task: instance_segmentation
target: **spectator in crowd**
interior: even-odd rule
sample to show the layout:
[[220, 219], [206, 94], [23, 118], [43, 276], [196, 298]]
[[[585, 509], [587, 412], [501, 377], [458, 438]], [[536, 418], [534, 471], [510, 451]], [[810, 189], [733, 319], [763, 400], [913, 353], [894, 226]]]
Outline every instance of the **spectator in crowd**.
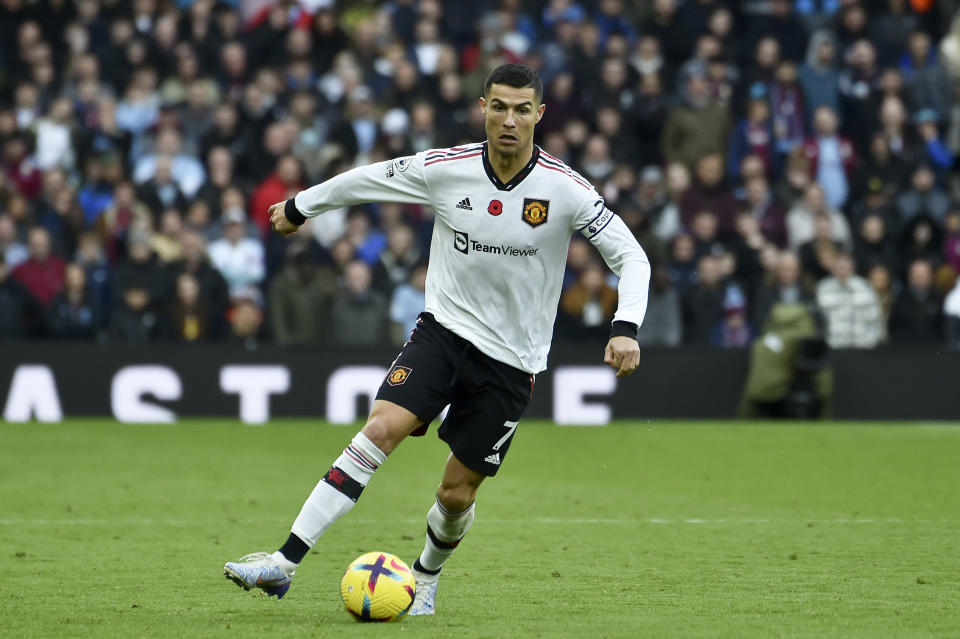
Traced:
[[226, 282], [218, 270], [210, 264], [206, 254], [206, 245], [203, 236], [192, 230], [185, 230], [181, 236], [182, 258], [180, 262], [175, 262], [168, 267], [168, 279], [167, 290], [174, 288], [180, 275], [186, 273], [192, 275], [198, 283], [200, 297], [203, 301], [210, 318], [209, 334], [213, 336], [223, 336], [226, 332], [226, 316], [229, 305], [229, 292]]
[[[680, 208], [680, 202], [683, 196], [690, 187], [690, 174], [685, 165], [678, 163], [674, 163], [667, 166], [665, 183], [667, 199], [652, 225], [656, 235], [661, 242], [668, 243], [681, 231]], [[642, 184], [651, 179], [661, 180], [661, 176], [653, 173], [648, 173], [645, 169], [645, 174], [642, 178]]]
[[806, 129], [805, 113], [805, 99], [802, 88], [798, 81], [796, 63], [790, 59], [780, 60], [777, 66], [774, 78], [769, 90], [773, 116], [773, 130], [775, 139], [776, 165], [777, 172], [784, 156], [795, 147], [803, 143]]
[[943, 306], [943, 311], [947, 344], [950, 347], [954, 349], [960, 349], [960, 276], [958, 276], [955, 285], [945, 298]]
[[802, 148], [795, 148], [786, 156], [783, 175], [774, 188], [775, 197], [788, 211], [802, 200], [807, 189], [811, 182], [809, 171], [810, 162]]
[[948, 72], [938, 59], [930, 34], [922, 28], [918, 28], [910, 33], [906, 50], [900, 58], [899, 67], [904, 76], [912, 103], [923, 109], [930, 109], [939, 113], [946, 113], [952, 104], [952, 85]]
[[[133, 289], [138, 290], [143, 289], [147, 294], [147, 305], [151, 311], [162, 304], [167, 290], [166, 283], [167, 279], [163, 267], [156, 258], [150, 246], [150, 232], [145, 228], [134, 228], [128, 236], [126, 260], [116, 267], [114, 277], [114, 288], [110, 299], [118, 300], [125, 295], [126, 291]], [[133, 293], [134, 297], [139, 300], [138, 293]], [[129, 309], [137, 306], [128, 304]], [[133, 310], [140, 311], [139, 307]]]
[[109, 322], [111, 340], [118, 342], [131, 343], [146, 343], [157, 338], [159, 331], [157, 314], [151, 309], [151, 294], [148, 288], [141, 282], [135, 279], [125, 280], [119, 291], [119, 305], [115, 306]]
[[883, 264], [876, 264], [867, 271], [867, 280], [874, 291], [879, 301], [883, 319], [882, 325], [884, 330], [880, 341], [884, 343], [887, 339], [887, 328], [889, 324], [889, 319], [896, 293], [897, 287], [894, 282], [892, 272], [890, 268]]
[[52, 254], [51, 240], [49, 232], [45, 228], [35, 227], [30, 230], [28, 241], [29, 258], [12, 270], [12, 278], [23, 285], [36, 302], [46, 308], [63, 287], [66, 264], [62, 259]]
[[275, 171], [258, 185], [251, 196], [250, 205], [250, 217], [265, 237], [269, 232], [269, 221], [268, 210], [271, 205], [286, 200], [305, 188], [300, 162], [293, 154], [282, 155], [278, 160]]
[[195, 157], [183, 152], [181, 134], [172, 126], [167, 126], [156, 132], [155, 153], [144, 156], [137, 162], [133, 170], [133, 177], [136, 182], [141, 184], [156, 179], [160, 162], [169, 167], [168, 172], [170, 177], [184, 197], [193, 197], [197, 192], [205, 180], [205, 172], [202, 163]]
[[395, 345], [402, 345], [411, 334], [416, 325], [418, 316], [425, 309], [425, 292], [427, 265], [421, 262], [414, 266], [409, 275], [409, 281], [398, 285], [393, 290], [389, 311], [391, 324], [391, 342]]
[[700, 158], [707, 154], [718, 154], [722, 158], [727, 148], [729, 129], [729, 115], [724, 107], [713, 100], [710, 95], [706, 77], [706, 69], [701, 65], [693, 65], [686, 70], [681, 93], [683, 104], [676, 107], [670, 112], [663, 133], [661, 148], [662, 155], [668, 163], [677, 162], [683, 163], [692, 171]]
[[914, 218], [923, 213], [939, 223], [942, 222], [950, 206], [950, 198], [943, 190], [936, 186], [936, 175], [930, 166], [926, 164], [920, 164], [914, 169], [911, 179], [911, 188], [902, 192], [897, 199], [897, 208], [900, 214], [900, 224], [906, 225]]
[[720, 257], [708, 254], [699, 258], [697, 262], [697, 281], [682, 294], [683, 314], [683, 328], [684, 342], [688, 344], [709, 344], [715, 328], [723, 321], [723, 305], [727, 288], [723, 279]]
[[727, 170], [731, 182], [737, 179], [741, 163], [744, 157], [749, 154], [757, 155], [762, 159], [766, 175], [774, 176], [778, 158], [778, 152], [767, 87], [761, 83], [755, 83], [749, 90], [746, 116], [739, 121], [731, 136]]
[[683, 318], [681, 300], [676, 288], [671, 283], [669, 271], [664, 266], [658, 266], [653, 269], [649, 294], [647, 311], [643, 323], [639, 329], [637, 337], [641, 347], [653, 346], [658, 347], [676, 347], [682, 343]]
[[170, 208], [182, 210], [186, 207], [187, 201], [179, 186], [175, 180], [172, 173], [171, 159], [167, 156], [159, 156], [154, 162], [152, 175], [143, 181], [136, 191], [136, 199], [148, 207], [154, 219], [158, 219], [161, 211]]
[[17, 231], [15, 223], [12, 217], [8, 214], [4, 213], [0, 213], [0, 255], [3, 256], [5, 264], [8, 269], [16, 268], [20, 264], [28, 259], [29, 253], [26, 247], [17, 239]]
[[36, 329], [36, 325], [42, 316], [42, 310], [26, 288], [11, 276], [11, 269], [6, 266], [4, 254], [0, 251], [0, 340], [20, 339], [32, 336]]
[[579, 279], [562, 293], [557, 320], [557, 333], [573, 340], [579, 340], [594, 336], [604, 332], [609, 332], [608, 328], [616, 309], [617, 297], [617, 290], [605, 282], [603, 268], [595, 261], [590, 261], [580, 273]]
[[838, 121], [836, 113], [829, 107], [821, 106], [814, 112], [813, 127], [815, 135], [804, 143], [804, 151], [810, 161], [810, 175], [822, 188], [825, 201], [830, 207], [839, 209], [846, 203], [850, 188], [849, 180], [856, 161], [855, 148], [850, 140], [838, 134]]
[[42, 170], [47, 170], [56, 166], [69, 170], [74, 167], [76, 160], [73, 146], [76, 136], [73, 119], [73, 106], [70, 99], [64, 96], [53, 101], [49, 108], [49, 115], [38, 119], [36, 126], [36, 144], [35, 155], [37, 166]]
[[47, 335], [60, 339], [92, 340], [97, 337], [101, 327], [101, 308], [87, 285], [85, 270], [78, 264], [68, 264], [65, 270], [64, 289], [52, 299], [47, 316]]
[[87, 286], [95, 303], [99, 308], [102, 321], [106, 324], [106, 315], [111, 303], [111, 296], [112, 273], [100, 238], [95, 232], [87, 232], [80, 237], [77, 250], [76, 261], [85, 271]]
[[883, 314], [876, 294], [868, 282], [855, 274], [855, 264], [850, 253], [842, 252], [834, 259], [832, 275], [821, 280], [817, 285], [816, 296], [817, 305], [826, 318], [827, 330], [827, 342], [831, 348], [873, 348], [879, 343], [884, 335]]
[[132, 144], [132, 135], [119, 127], [116, 118], [116, 102], [112, 97], [105, 95], [98, 98], [95, 121], [79, 132], [79, 158], [101, 157], [107, 155], [124, 160], [129, 157]]
[[252, 295], [256, 299], [259, 286], [265, 275], [265, 257], [263, 245], [258, 241], [247, 236], [246, 216], [243, 210], [238, 208], [232, 208], [224, 211], [221, 217], [223, 229], [223, 237], [209, 245], [207, 252], [211, 263], [220, 273], [227, 284], [231, 298]]
[[889, 335], [891, 343], [900, 344], [917, 343], [940, 344], [944, 342], [942, 304], [933, 289], [933, 269], [929, 262], [921, 259], [913, 262], [909, 265], [906, 284], [894, 300], [889, 319]]
[[836, 67], [837, 51], [834, 33], [828, 29], [819, 29], [810, 36], [805, 61], [798, 71], [798, 80], [803, 92], [806, 122], [808, 126], [812, 125], [814, 113], [821, 107], [827, 107], [834, 113], [840, 113], [839, 74]]
[[159, 231], [150, 236], [150, 247], [161, 263], [165, 265], [180, 260], [182, 256], [182, 247], [181, 236], [184, 230], [183, 218], [179, 210], [171, 208], [164, 211], [160, 216]]
[[808, 242], [801, 245], [797, 251], [800, 257], [803, 272], [816, 280], [820, 280], [832, 273], [834, 261], [839, 253], [845, 250], [844, 245], [836, 240], [832, 232], [832, 228], [828, 218], [820, 215], [816, 220], [815, 225], [814, 237]]
[[228, 313], [229, 325], [229, 340], [242, 345], [248, 350], [256, 350], [264, 339], [264, 318], [255, 298], [244, 295], [233, 299], [233, 304]]
[[191, 342], [202, 341], [217, 337], [215, 324], [212, 320], [207, 303], [201, 296], [201, 287], [197, 278], [189, 272], [181, 272], [176, 278], [173, 299], [160, 323], [159, 332], [160, 337], [174, 341]]
[[725, 348], [743, 348], [750, 344], [753, 332], [747, 318], [746, 299], [738, 286], [730, 285], [725, 290], [722, 308], [723, 315], [720, 323], [711, 330], [710, 345]]
[[318, 265], [311, 254], [311, 248], [308, 243], [295, 241], [287, 247], [285, 267], [276, 275], [270, 284], [268, 302], [270, 324], [274, 339], [280, 345], [297, 345], [323, 342], [327, 339], [330, 328], [330, 302], [337, 285], [335, 277], [331, 269]]
[[[724, 291], [733, 279], [746, 295], [753, 329], [761, 280], [775, 281], [778, 246], [802, 253], [803, 282], [830, 275], [838, 247], [855, 250], [860, 273], [885, 273], [889, 282], [881, 299], [893, 301], [915, 260], [931, 263], [936, 297], [960, 268], [960, 217], [949, 217], [958, 184], [953, 166], [960, 151], [960, 108], [952, 78], [960, 78], [960, 18], [950, 19], [948, 2], [920, 8], [900, 0], [872, 4], [800, 1], [733, 8], [716, 0], [629, 2], [551, 2], [533, 12], [523, 2], [481, 3], [467, 11], [431, 1], [372, 4], [368, 13], [351, 17], [324, 2], [270, 5], [261, 22], [245, 25], [237, 4], [183, 1], [157, 8], [150, 3], [40, 2], [42, 21], [16, 19], [0, 25], [0, 55], [9, 54], [7, 79], [0, 78], [0, 250], [6, 265], [5, 289], [19, 288], [11, 271], [39, 273], [25, 245], [36, 229], [45, 229], [52, 263], [76, 260], [86, 273], [88, 295], [103, 310], [100, 331], [117, 315], [145, 339], [166, 335], [181, 273], [194, 276], [209, 324], [195, 334], [200, 341], [232, 333], [251, 348], [267, 335], [282, 341], [272, 305], [259, 309], [262, 291], [282, 290], [299, 295], [282, 240], [264, 232], [265, 208], [304, 187], [364, 163], [483, 138], [482, 121], [474, 102], [488, 69], [505, 58], [540, 66], [548, 105], [538, 144], [592, 178], [610, 206], [620, 214], [682, 294], [697, 282], [697, 259], [714, 256]], [[330, 212], [309, 222], [310, 261], [333, 259], [325, 278], [345, 283], [349, 263], [359, 258], [373, 269], [373, 288], [389, 301], [393, 290], [407, 286], [430, 234], [433, 212], [420, 206], [388, 205]], [[204, 258], [204, 241], [239, 260], [242, 283], [228, 267], [232, 288], [244, 297], [229, 316], [241, 318], [227, 331], [229, 299], [221, 273]], [[563, 290], [575, 286], [594, 256], [585, 242], [572, 243]], [[28, 319], [16, 335], [39, 335], [49, 311], [31, 312], [12, 300], [0, 313]], [[239, 235], [218, 222], [235, 209], [252, 223]], [[147, 291], [148, 305], [138, 311], [123, 300], [127, 291]], [[63, 275], [31, 280], [52, 299]], [[722, 311], [695, 331], [701, 343], [721, 324]], [[734, 322], [740, 307], [724, 292]], [[158, 329], [140, 330], [152, 312]], [[416, 290], [404, 306], [412, 318]], [[670, 247], [669, 255], [658, 256], [657, 243]]]
[[385, 234], [373, 225], [370, 214], [365, 207], [353, 207], [348, 211], [345, 236], [354, 247], [356, 257], [372, 267], [378, 262], [381, 254], [387, 246], [387, 238]]
[[723, 156], [718, 153], [711, 153], [701, 157], [697, 163], [697, 182], [682, 195], [679, 204], [680, 219], [685, 228], [690, 228], [694, 218], [700, 211], [709, 210], [716, 216], [720, 234], [728, 234], [734, 230], [734, 219], [739, 205], [731, 192], [723, 184], [724, 173], [723, 164]]
[[331, 336], [336, 343], [351, 346], [371, 346], [385, 343], [387, 339], [387, 329], [388, 311], [386, 298], [372, 288], [373, 277], [367, 264], [358, 259], [348, 264], [344, 272], [343, 285], [334, 296], [333, 304], [330, 310]]
[[719, 237], [717, 217], [712, 211], [704, 209], [700, 211], [694, 216], [690, 227], [695, 243], [697, 256], [708, 254], [719, 256], [727, 252], [727, 246]]
[[236, 183], [236, 166], [237, 160], [226, 145], [217, 145], [211, 147], [206, 156], [206, 180], [198, 191], [196, 197], [208, 206], [214, 217], [218, 217], [221, 212], [220, 207], [222, 195], [225, 190]]
[[907, 179], [908, 167], [903, 158], [892, 153], [889, 141], [884, 133], [878, 132], [871, 137], [869, 149], [865, 158], [856, 168], [853, 180], [853, 197], [857, 200], [868, 197], [872, 194], [882, 195], [884, 204], [890, 202], [895, 194], [900, 190]]
[[668, 266], [671, 282], [681, 295], [695, 284], [698, 277], [696, 244], [693, 236], [688, 233], [679, 233], [673, 239], [671, 246]]
[[922, 109], [914, 116], [913, 120], [917, 128], [917, 132], [924, 148], [923, 161], [927, 162], [939, 177], [941, 182], [945, 181], [947, 175], [954, 163], [954, 155], [941, 138], [937, 120], [939, 115], [931, 109]]
[[865, 148], [875, 125], [876, 91], [878, 84], [878, 69], [876, 63], [876, 49], [867, 38], [857, 40], [848, 46], [844, 45], [841, 38], [841, 51], [844, 51], [844, 66], [840, 73], [839, 84], [844, 125], [844, 132], [849, 139], [860, 148]]
[[373, 268], [373, 286], [386, 296], [390, 296], [394, 288], [409, 281], [413, 269], [420, 263], [421, 257], [420, 251], [416, 244], [413, 231], [408, 225], [401, 223], [396, 225], [387, 232], [387, 239], [386, 248], [381, 252], [377, 261]]
[[752, 327], [764, 327], [771, 308], [776, 304], [781, 303], [811, 305], [814, 301], [814, 292], [802, 276], [801, 265], [799, 257], [794, 251], [779, 251], [777, 257], [775, 270], [771, 280], [762, 282], [754, 293], [753, 300]]
[[[939, 227], [928, 215], [920, 215], [912, 220], [902, 231], [900, 240], [899, 253], [901, 270], [905, 271], [907, 266], [916, 260], [925, 260], [931, 262], [936, 269], [942, 262], [942, 245], [941, 232]], [[905, 272], [898, 271], [897, 276], [904, 276]]]
[[848, 222], [841, 212], [829, 204], [826, 200], [824, 190], [819, 183], [814, 182], [807, 187], [802, 201], [798, 203], [788, 212], [786, 221], [788, 244], [794, 250], [804, 244], [813, 240], [816, 235], [817, 220], [822, 218], [829, 221], [831, 239], [847, 247], [851, 246], [852, 238]]
[[944, 241], [944, 254], [946, 262], [954, 273], [960, 274], [960, 207], [952, 207], [949, 213], [946, 215], [944, 223], [945, 236]]
[[898, 260], [895, 243], [888, 233], [885, 219], [877, 214], [869, 214], [860, 222], [858, 235], [855, 239], [854, 255], [861, 275], [866, 274], [875, 264], [881, 264], [892, 270], [897, 270]]
[[766, 178], [761, 175], [747, 179], [744, 190], [745, 194], [744, 208], [758, 224], [766, 240], [775, 244], [780, 247], [786, 247], [787, 240], [786, 214], [773, 196]]

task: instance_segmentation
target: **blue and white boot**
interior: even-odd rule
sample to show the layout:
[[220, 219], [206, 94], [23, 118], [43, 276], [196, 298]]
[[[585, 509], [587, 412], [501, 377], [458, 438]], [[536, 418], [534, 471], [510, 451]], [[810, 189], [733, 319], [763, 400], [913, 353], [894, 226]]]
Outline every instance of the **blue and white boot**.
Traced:
[[440, 574], [430, 575], [413, 569], [413, 573], [416, 581], [416, 592], [414, 601], [408, 614], [412, 616], [431, 615], [435, 614], [435, 605], [437, 586]]
[[224, 567], [224, 576], [246, 590], [256, 587], [261, 589], [269, 596], [275, 596], [280, 600], [289, 589], [296, 566], [277, 551], [273, 553], [259, 552], [246, 555], [236, 562], [227, 562]]

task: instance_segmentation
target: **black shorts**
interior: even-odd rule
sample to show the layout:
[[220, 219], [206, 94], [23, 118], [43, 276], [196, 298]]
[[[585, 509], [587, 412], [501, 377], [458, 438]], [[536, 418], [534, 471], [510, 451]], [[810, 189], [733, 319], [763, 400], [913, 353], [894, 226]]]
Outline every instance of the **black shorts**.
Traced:
[[[430, 313], [422, 313], [410, 338], [391, 367], [375, 398], [401, 405], [428, 425], [449, 404], [450, 408], [437, 434], [447, 443], [455, 457], [470, 469], [487, 476], [496, 474], [509, 448], [518, 422], [532, 395], [534, 380], [532, 375], [487, 356], [470, 343], [439, 324]], [[422, 436], [426, 431], [426, 426], [413, 434]]]

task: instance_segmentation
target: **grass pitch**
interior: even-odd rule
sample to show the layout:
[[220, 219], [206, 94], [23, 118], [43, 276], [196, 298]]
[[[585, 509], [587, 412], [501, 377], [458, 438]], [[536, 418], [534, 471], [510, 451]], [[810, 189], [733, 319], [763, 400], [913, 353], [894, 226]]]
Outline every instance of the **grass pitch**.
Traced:
[[438, 594], [439, 615], [387, 625], [358, 625], [341, 608], [337, 586], [344, 567], [364, 550], [388, 550], [412, 562], [423, 544], [424, 522], [447, 450], [434, 436], [406, 442], [379, 472], [355, 509], [323, 538], [304, 563], [283, 601], [240, 590], [222, 577], [222, 563], [257, 550], [274, 550], [283, 540], [303, 500], [356, 429], [293, 420], [256, 428], [225, 421], [186, 421], [174, 426], [123, 426], [104, 420], [76, 420], [57, 425], [0, 425], [0, 622], [4, 636], [492, 637], [960, 637], [960, 428], [948, 425], [621, 423], [603, 428], [561, 428], [537, 422], [523, 422], [500, 476], [482, 487], [476, 525], [446, 568]]

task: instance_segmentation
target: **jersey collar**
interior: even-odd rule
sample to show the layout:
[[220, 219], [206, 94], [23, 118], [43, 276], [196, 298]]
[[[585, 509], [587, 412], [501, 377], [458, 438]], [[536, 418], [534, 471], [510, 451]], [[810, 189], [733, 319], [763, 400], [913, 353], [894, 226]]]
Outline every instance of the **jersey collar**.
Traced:
[[488, 152], [488, 142], [483, 142], [482, 156], [483, 166], [488, 178], [498, 190], [506, 191], [510, 191], [520, 184], [535, 167], [541, 151], [537, 145], [533, 145], [533, 152], [530, 160], [508, 183], [503, 183], [494, 171], [489, 159]]

